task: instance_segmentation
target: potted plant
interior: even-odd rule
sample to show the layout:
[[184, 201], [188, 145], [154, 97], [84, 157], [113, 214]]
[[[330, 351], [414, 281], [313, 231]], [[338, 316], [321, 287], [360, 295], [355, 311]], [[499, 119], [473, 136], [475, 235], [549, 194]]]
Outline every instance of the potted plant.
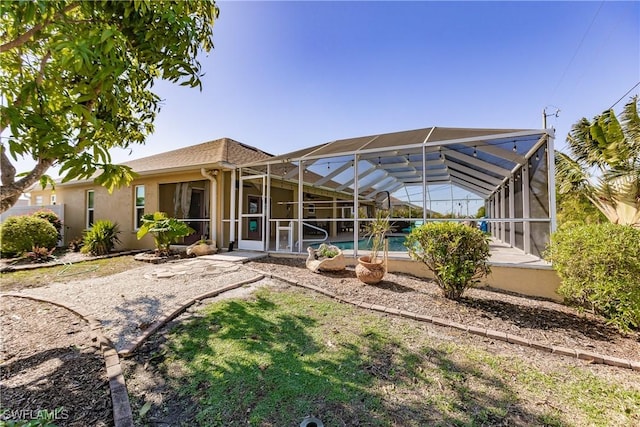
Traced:
[[370, 249], [369, 255], [362, 256], [358, 258], [358, 264], [355, 269], [358, 279], [367, 284], [375, 284], [380, 282], [383, 278], [386, 272], [386, 252], [381, 260], [379, 256], [380, 252], [384, 250], [384, 243], [385, 236], [391, 229], [389, 214], [383, 211], [378, 211], [375, 218], [366, 225], [366, 235], [368, 238]]
[[317, 250], [310, 246], [307, 249], [309, 255], [306, 261], [306, 265], [312, 272], [317, 273], [321, 271], [340, 271], [346, 269], [346, 262], [342, 250], [336, 246], [328, 244], [322, 243]]

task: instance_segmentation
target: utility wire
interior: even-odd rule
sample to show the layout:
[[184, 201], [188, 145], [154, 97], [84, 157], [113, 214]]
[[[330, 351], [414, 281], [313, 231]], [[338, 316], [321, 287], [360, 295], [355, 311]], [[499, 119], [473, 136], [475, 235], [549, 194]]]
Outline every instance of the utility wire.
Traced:
[[600, 5], [593, 17], [588, 27], [578, 45], [572, 57], [567, 66], [564, 70], [562, 74], [551, 95], [550, 99], [553, 98], [564, 79], [567, 73], [574, 61], [593, 25], [597, 17], [605, 2], [605, 0], [603, 0]]
[[609, 109], [610, 110], [614, 108], [618, 103], [632, 91], [637, 87], [640, 85], [640, 81], [637, 83], [616, 101]]

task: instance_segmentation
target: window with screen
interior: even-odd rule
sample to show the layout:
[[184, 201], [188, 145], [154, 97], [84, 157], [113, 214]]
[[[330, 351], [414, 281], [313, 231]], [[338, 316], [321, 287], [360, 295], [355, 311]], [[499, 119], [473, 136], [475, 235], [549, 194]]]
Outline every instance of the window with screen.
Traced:
[[145, 199], [145, 189], [144, 185], [135, 186], [135, 192], [134, 215], [134, 226], [136, 230], [140, 228], [142, 224], [142, 216], [144, 215]]

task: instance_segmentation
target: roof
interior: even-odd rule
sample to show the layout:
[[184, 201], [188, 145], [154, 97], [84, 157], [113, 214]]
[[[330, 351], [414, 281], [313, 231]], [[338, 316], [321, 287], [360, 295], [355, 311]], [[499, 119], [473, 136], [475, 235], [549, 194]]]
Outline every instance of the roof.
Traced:
[[450, 183], [486, 198], [494, 191], [518, 168], [525, 164], [552, 134], [553, 130], [525, 129], [448, 128], [440, 127], [429, 127], [420, 129], [342, 139], [243, 165], [247, 167], [269, 164], [298, 165], [302, 162], [304, 168], [326, 176], [317, 185], [322, 185], [328, 178], [339, 183], [338, 190], [355, 191], [354, 174], [354, 159], [357, 154], [358, 194], [374, 194], [379, 191], [394, 191], [404, 186]]
[[214, 140], [130, 161], [122, 163], [132, 168], [137, 173], [160, 171], [174, 169], [209, 167], [217, 163], [226, 163], [234, 165], [267, 159], [273, 155], [229, 138], [222, 138]]
[[[181, 171], [215, 167], [230, 168], [248, 161], [255, 161], [264, 160], [274, 156], [256, 148], [225, 137], [195, 145], [177, 149], [138, 159], [128, 161], [120, 164], [131, 167], [134, 172], [143, 175], [176, 171]], [[90, 179], [76, 179], [63, 183], [60, 177], [56, 182], [57, 186], [71, 186], [91, 182], [100, 174], [96, 172]], [[37, 183], [30, 187], [31, 191], [36, 187]]]

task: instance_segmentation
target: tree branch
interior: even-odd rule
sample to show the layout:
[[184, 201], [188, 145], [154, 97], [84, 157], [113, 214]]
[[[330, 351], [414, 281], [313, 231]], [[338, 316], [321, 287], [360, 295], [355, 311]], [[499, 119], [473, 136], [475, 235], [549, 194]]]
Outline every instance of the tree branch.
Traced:
[[39, 31], [46, 25], [50, 24], [50, 21], [45, 21], [44, 23], [38, 24], [33, 27], [29, 30], [16, 38], [4, 44], [0, 45], [0, 53], [3, 53], [20, 46], [24, 44], [28, 41]]
[[58, 18], [62, 17], [66, 13], [74, 9], [79, 6], [79, 3], [71, 3], [64, 8], [53, 16], [52, 19], [46, 20], [39, 24], [34, 25], [31, 29], [22, 34], [16, 38], [4, 44], [0, 45], [0, 53], [6, 52], [17, 47], [21, 46], [26, 43], [38, 32], [44, 27], [48, 25], [53, 21]]
[[46, 54], [43, 57], [40, 62], [40, 66], [37, 77], [36, 78], [36, 85], [39, 86], [41, 85], [44, 77], [44, 69], [46, 65], [46, 64], [51, 57], [51, 52], [49, 49]]

